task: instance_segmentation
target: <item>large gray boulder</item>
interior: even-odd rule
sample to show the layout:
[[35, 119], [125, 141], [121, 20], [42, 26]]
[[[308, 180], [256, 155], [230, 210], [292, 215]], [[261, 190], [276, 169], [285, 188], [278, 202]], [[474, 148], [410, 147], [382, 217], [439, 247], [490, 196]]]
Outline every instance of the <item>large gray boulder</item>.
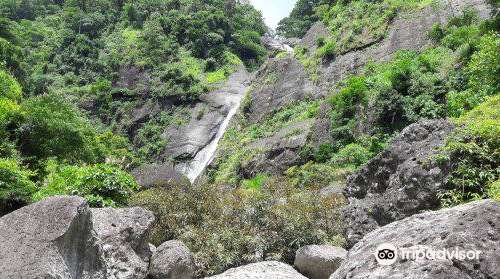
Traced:
[[265, 262], [255, 263], [240, 267], [231, 269], [219, 275], [213, 276], [207, 278], [216, 279], [282, 279], [307, 279], [290, 266], [286, 264], [278, 262], [272, 261], [267, 261]]
[[404, 129], [401, 134], [383, 151], [357, 173], [349, 177], [344, 194], [349, 202], [348, 206], [343, 210], [344, 228], [348, 241], [351, 246], [359, 240], [367, 233], [379, 227], [425, 210], [437, 209], [441, 205], [437, 195], [440, 190], [445, 189], [445, 179], [451, 171], [450, 163], [438, 163], [431, 160], [433, 156], [439, 153], [439, 149], [445, 144], [445, 139], [454, 131], [454, 125], [444, 120], [423, 120]]
[[[380, 228], [368, 234], [350, 250], [346, 259], [338, 270], [329, 279], [376, 279], [380, 278], [409, 279], [443, 279], [452, 278], [473, 279], [500, 278], [500, 205], [499, 201], [486, 200], [470, 203], [463, 206], [415, 215]], [[401, 247], [411, 251], [426, 251], [430, 249], [437, 251], [444, 249], [451, 251], [467, 251], [471, 250], [480, 251], [478, 259], [423, 259], [417, 262], [413, 259], [402, 259]], [[397, 260], [391, 265], [379, 265], [374, 255], [379, 245], [385, 243], [389, 243], [395, 246], [398, 251]]]
[[153, 221], [152, 213], [138, 208], [126, 209], [96, 209], [90, 210], [86, 201], [80, 197], [60, 196], [54, 196], [20, 209], [0, 218], [0, 278], [22, 278], [95, 279], [106, 278], [119, 279], [146, 278], [146, 274], [149, 258], [146, 239]]
[[348, 253], [345, 249], [328, 245], [308, 245], [300, 248], [296, 253], [296, 257], [294, 263], [295, 268], [309, 279], [328, 279], [340, 266]]
[[148, 273], [149, 260], [152, 254], [152, 252], [148, 242], [148, 238], [154, 218], [153, 213], [141, 208], [128, 208], [114, 209], [110, 208], [98, 209], [91, 209], [91, 225], [102, 245], [104, 259], [108, 270], [117, 278], [146, 278]]
[[168, 241], [160, 245], [156, 250], [151, 259], [149, 270], [150, 277], [153, 279], [190, 279], [194, 278], [195, 266], [194, 256], [186, 246], [181, 241], [171, 240], [173, 241]]

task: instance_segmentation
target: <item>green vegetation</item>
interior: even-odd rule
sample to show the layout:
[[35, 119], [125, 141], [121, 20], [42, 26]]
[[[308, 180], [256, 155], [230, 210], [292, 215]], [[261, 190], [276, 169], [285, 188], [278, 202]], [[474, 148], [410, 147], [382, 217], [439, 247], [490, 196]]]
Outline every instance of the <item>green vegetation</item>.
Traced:
[[115, 167], [102, 164], [80, 167], [79, 166], [67, 165], [62, 166], [55, 164], [49, 164], [48, 169], [48, 174], [45, 178], [42, 188], [33, 196], [36, 202], [46, 197], [54, 195], [77, 195], [86, 198], [92, 207], [114, 207], [127, 201], [133, 192], [138, 191], [139, 187], [131, 175]]
[[447, 182], [451, 190], [441, 193], [441, 198], [444, 206], [452, 206], [467, 202], [472, 200], [488, 198], [500, 198], [498, 181], [500, 180], [500, 159], [499, 155], [500, 145], [500, 95], [496, 95], [457, 120], [458, 124], [462, 124], [463, 128], [458, 131], [456, 137], [450, 138], [444, 150], [451, 154], [449, 158], [453, 165], [453, 173], [449, 178]]
[[250, 183], [259, 187], [229, 189], [215, 185], [187, 188], [175, 188], [165, 192], [160, 189], [153, 189], [141, 192], [133, 198], [131, 205], [141, 206], [153, 211], [158, 219], [152, 233], [152, 242], [157, 245], [168, 239], [178, 239], [184, 242], [195, 254], [198, 264], [198, 277], [221, 272], [229, 268], [260, 260], [278, 260], [292, 263], [297, 249], [304, 245], [316, 243], [328, 243], [334, 245], [342, 246], [346, 243], [340, 234], [340, 228], [336, 220], [339, 206], [343, 204], [343, 198], [339, 196], [321, 196], [318, 191], [301, 189], [296, 187], [286, 179], [265, 179], [261, 177]]
[[[139, 163], [158, 160], [166, 144], [162, 135], [168, 125], [184, 125], [189, 119], [188, 108], [210, 89], [226, 79], [234, 70], [234, 66], [246, 66], [250, 69], [257, 69], [266, 55], [259, 38], [268, 31], [259, 12], [250, 5], [241, 4], [233, 0], [175, 0], [99, 1], [7, 0], [0, 5], [0, 158], [6, 173], [19, 174], [17, 179], [2, 175], [0, 215], [30, 201], [35, 192], [35, 200], [54, 194], [74, 194], [83, 196], [90, 200], [93, 206], [119, 206], [125, 204], [132, 191], [138, 190], [137, 186], [126, 172]], [[138, 110], [151, 112], [145, 118], [135, 119]]]

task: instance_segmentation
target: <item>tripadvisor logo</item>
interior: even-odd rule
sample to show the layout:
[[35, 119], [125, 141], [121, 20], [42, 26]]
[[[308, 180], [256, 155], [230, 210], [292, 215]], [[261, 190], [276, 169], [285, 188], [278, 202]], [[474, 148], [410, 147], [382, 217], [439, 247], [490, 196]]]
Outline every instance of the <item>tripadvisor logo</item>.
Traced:
[[374, 254], [377, 261], [380, 265], [392, 265], [397, 261], [398, 257], [404, 260], [412, 260], [418, 262], [425, 260], [467, 260], [465, 259], [474, 260], [472, 259], [478, 260], [480, 255], [483, 252], [476, 250], [460, 250], [459, 248], [451, 249], [440, 249], [436, 250], [426, 247], [419, 247], [410, 249], [402, 248], [398, 250], [393, 244], [385, 243], [378, 246]]

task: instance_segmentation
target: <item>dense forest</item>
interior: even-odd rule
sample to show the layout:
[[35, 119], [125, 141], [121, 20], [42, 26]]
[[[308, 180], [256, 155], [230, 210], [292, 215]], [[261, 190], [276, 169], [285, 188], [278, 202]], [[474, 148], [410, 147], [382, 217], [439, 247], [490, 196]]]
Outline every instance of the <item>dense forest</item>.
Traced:
[[[321, 189], [328, 185], [345, 184], [348, 176], [356, 172], [382, 151], [406, 127], [423, 119], [447, 119], [459, 126], [458, 137], [450, 137], [439, 156], [428, 159], [434, 163], [453, 163], [453, 172], [447, 179], [447, 189], [439, 194], [442, 207], [449, 207], [475, 200], [500, 197], [500, 0], [490, 0], [492, 16], [481, 20], [475, 10], [466, 8], [442, 23], [435, 24], [425, 35], [432, 43], [421, 51], [400, 50], [388, 61], [368, 61], [361, 70], [334, 84], [326, 83], [323, 71], [325, 66], [351, 52], [375, 47], [386, 38], [396, 18], [441, 3], [437, 0], [350, 0], [299, 0], [291, 14], [280, 22], [277, 33], [282, 38], [301, 38], [318, 20], [324, 24], [328, 35], [317, 38], [311, 47], [297, 45], [293, 52], [282, 52], [271, 60], [260, 39], [272, 33], [264, 23], [261, 14], [250, 5], [230, 0], [2, 0], [0, 11], [0, 215], [53, 195], [73, 195], [85, 197], [93, 207], [143, 206], [157, 215], [150, 242], [158, 245], [169, 239], [181, 239], [196, 256], [198, 277], [218, 273], [228, 268], [265, 259], [293, 262], [296, 249], [307, 244], [346, 245], [339, 220], [339, 208], [347, 203], [341, 194], [323, 195]], [[260, 70], [249, 88], [238, 114], [220, 142], [218, 155], [199, 185], [178, 185], [143, 190], [130, 173], [138, 165], [158, 161], [167, 143], [161, 138], [167, 125], [183, 125], [188, 121], [187, 108], [228, 78], [236, 66], [244, 66], [250, 71]], [[298, 159], [293, 166], [278, 174], [264, 171], [244, 172], [263, 152], [253, 144], [272, 137], [287, 127], [319, 118], [319, 109], [325, 105], [331, 108], [326, 116], [330, 140], [297, 148]], [[326, 96], [306, 98], [273, 109], [256, 122], [250, 118], [252, 101], [260, 88], [277, 84], [277, 74], [264, 72], [269, 62], [297, 61], [307, 75], [307, 82], [326, 90]], [[162, 105], [163, 110], [153, 113], [138, 127], [131, 118], [134, 107], [153, 103]], [[301, 135], [300, 128], [283, 131], [285, 137]]]
[[[264, 50], [260, 45], [260, 36], [268, 32], [260, 14], [252, 6], [224, 0], [206, 1], [183, 1], [175, 0], [153, 1], [29, 1], [7, 0], [0, 5], [0, 79], [2, 89], [0, 119], [2, 182], [0, 197], [2, 211], [54, 194], [78, 194], [86, 197], [95, 205], [111, 205], [125, 200], [138, 186], [126, 171], [139, 162], [148, 160], [163, 145], [158, 138], [158, 123], [180, 121], [167, 112], [157, 116], [137, 132], [132, 143], [128, 126], [129, 108], [140, 102], [161, 102], [169, 98], [176, 98], [185, 103], [195, 100], [210, 88], [212, 83], [225, 78], [231, 71], [230, 66], [244, 63], [249, 68], [256, 68], [263, 62]], [[134, 88], [124, 86], [137, 72], [141, 73], [140, 85]]]

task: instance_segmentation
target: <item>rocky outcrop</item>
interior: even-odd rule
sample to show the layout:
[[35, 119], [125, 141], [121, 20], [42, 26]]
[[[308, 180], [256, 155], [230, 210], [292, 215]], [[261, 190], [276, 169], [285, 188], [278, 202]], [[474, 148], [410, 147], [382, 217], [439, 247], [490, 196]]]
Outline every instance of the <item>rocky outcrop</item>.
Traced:
[[288, 56], [283, 58], [268, 60], [261, 70], [257, 74], [252, 84], [251, 93], [251, 104], [248, 110], [249, 119], [251, 123], [259, 122], [263, 116], [275, 109], [293, 102], [299, 102], [308, 99], [316, 99], [326, 95], [309, 80], [309, 76], [305, 72], [301, 63], [293, 57]]
[[195, 266], [194, 256], [186, 246], [182, 242], [173, 240], [164, 243], [157, 248], [151, 259], [149, 270], [149, 272], [151, 279], [190, 279], [194, 278]]
[[251, 264], [244, 266], [236, 268], [231, 269], [219, 275], [213, 276], [207, 278], [216, 279], [243, 279], [241, 278], [250, 279], [307, 279], [290, 266], [283, 263], [272, 261], [266, 261], [268, 262], [263, 262]]
[[143, 189], [148, 189], [154, 187], [159, 187], [166, 188], [179, 185], [183, 186], [187, 186], [191, 184], [190, 183], [186, 176], [176, 170], [175, 169], [173, 164], [169, 162], [153, 164], [146, 164], [142, 165], [135, 169], [131, 173], [134, 178]]
[[318, 38], [327, 38], [329, 35], [328, 29], [322, 21], [319, 21], [314, 24], [308, 31], [300, 41], [298, 44], [299, 46], [306, 47], [310, 50], [308, 51], [313, 51], [317, 49], [317, 44], [316, 42]]
[[20, 209], [0, 218], [0, 278], [22, 278], [97, 279], [146, 278], [150, 252], [146, 240], [154, 218], [152, 213], [139, 208], [121, 209], [89, 209], [87, 202], [83, 198], [64, 196], [54, 196]]
[[[149, 260], [152, 254], [148, 241], [149, 234], [154, 218], [152, 213], [141, 208], [127, 208], [115, 209], [111, 208], [95, 209], [91, 209], [91, 226], [96, 235], [96, 237], [102, 245], [103, 257], [106, 263], [106, 268], [108, 272], [109, 276], [115, 276], [115, 278], [128, 278], [132, 279], [139, 278], [146, 278], [148, 273]], [[78, 239], [73, 240], [78, 242]]]
[[[446, 23], [449, 18], [458, 14], [466, 7], [470, 7], [478, 11], [478, 16], [483, 19], [489, 18], [491, 9], [486, 0], [442, 0], [441, 3], [428, 5], [420, 9], [409, 14], [405, 13], [397, 17], [391, 25], [388, 36], [380, 42], [372, 42], [368, 47], [352, 51], [346, 54], [340, 56], [323, 67], [321, 76], [322, 76], [321, 82], [332, 85], [361, 70], [368, 60], [379, 61], [387, 61], [391, 59], [395, 53], [401, 50], [409, 50], [420, 51], [426, 46], [433, 43], [428, 36], [428, 32], [435, 23]], [[307, 45], [312, 45], [314, 39], [319, 36], [315, 29], [321, 30], [319, 22], [317, 25], [313, 26], [304, 39], [302, 44]]]
[[293, 51], [293, 47], [292, 47], [282, 40], [278, 39], [279, 38], [267, 37], [263, 37], [261, 40], [261, 44], [268, 50], [270, 58], [271, 57], [275, 57], [278, 53], [285, 52], [289, 52]]
[[168, 142], [165, 151], [164, 157], [181, 159], [186, 158], [192, 158], [214, 138], [220, 124], [231, 107], [239, 103], [245, 92], [249, 81], [249, 75], [244, 67], [238, 67], [237, 71], [231, 75], [227, 81], [218, 88], [203, 96], [201, 102], [195, 105], [191, 110], [190, 121], [186, 124], [174, 125], [168, 126], [164, 133], [164, 140]]
[[285, 127], [272, 136], [270, 137], [263, 138], [249, 144], [249, 147], [261, 151], [255, 153], [256, 155], [248, 162], [241, 167], [243, 167], [242, 171], [245, 177], [252, 177], [257, 174], [263, 172], [270, 175], [275, 174], [281, 174], [286, 170], [292, 166], [299, 164], [301, 160], [299, 154], [301, 148], [305, 146], [307, 142], [307, 138], [311, 128], [312, 120], [308, 119]]
[[308, 245], [300, 248], [296, 253], [294, 264], [295, 268], [309, 279], [328, 279], [340, 266], [344, 260], [347, 254], [346, 250], [342, 248], [325, 245]]
[[[338, 270], [329, 279], [367, 279], [390, 278], [421, 279], [459, 278], [470, 279], [500, 278], [500, 256], [498, 252], [500, 248], [500, 205], [498, 201], [485, 200], [471, 203], [466, 205], [448, 209], [416, 215], [380, 228], [368, 234], [350, 250], [346, 259]], [[466, 251], [472, 250], [480, 251], [478, 258], [470, 259], [423, 259], [417, 262], [413, 259], [402, 259], [402, 253], [401, 248], [411, 251], [427, 251], [431, 249], [436, 252], [446, 248], [449, 252], [457, 250]], [[374, 255], [379, 245], [384, 243], [390, 243], [398, 249], [395, 263], [389, 266], [379, 265]]]
[[428, 159], [438, 153], [438, 149], [444, 145], [446, 139], [454, 129], [453, 125], [443, 120], [425, 120], [409, 126], [383, 151], [362, 169], [348, 179], [344, 193], [350, 203], [343, 211], [344, 226], [349, 244], [353, 245], [367, 233], [379, 227], [429, 209], [437, 209], [440, 204], [436, 193], [444, 188], [445, 177], [450, 173], [450, 162], [441, 164]]

